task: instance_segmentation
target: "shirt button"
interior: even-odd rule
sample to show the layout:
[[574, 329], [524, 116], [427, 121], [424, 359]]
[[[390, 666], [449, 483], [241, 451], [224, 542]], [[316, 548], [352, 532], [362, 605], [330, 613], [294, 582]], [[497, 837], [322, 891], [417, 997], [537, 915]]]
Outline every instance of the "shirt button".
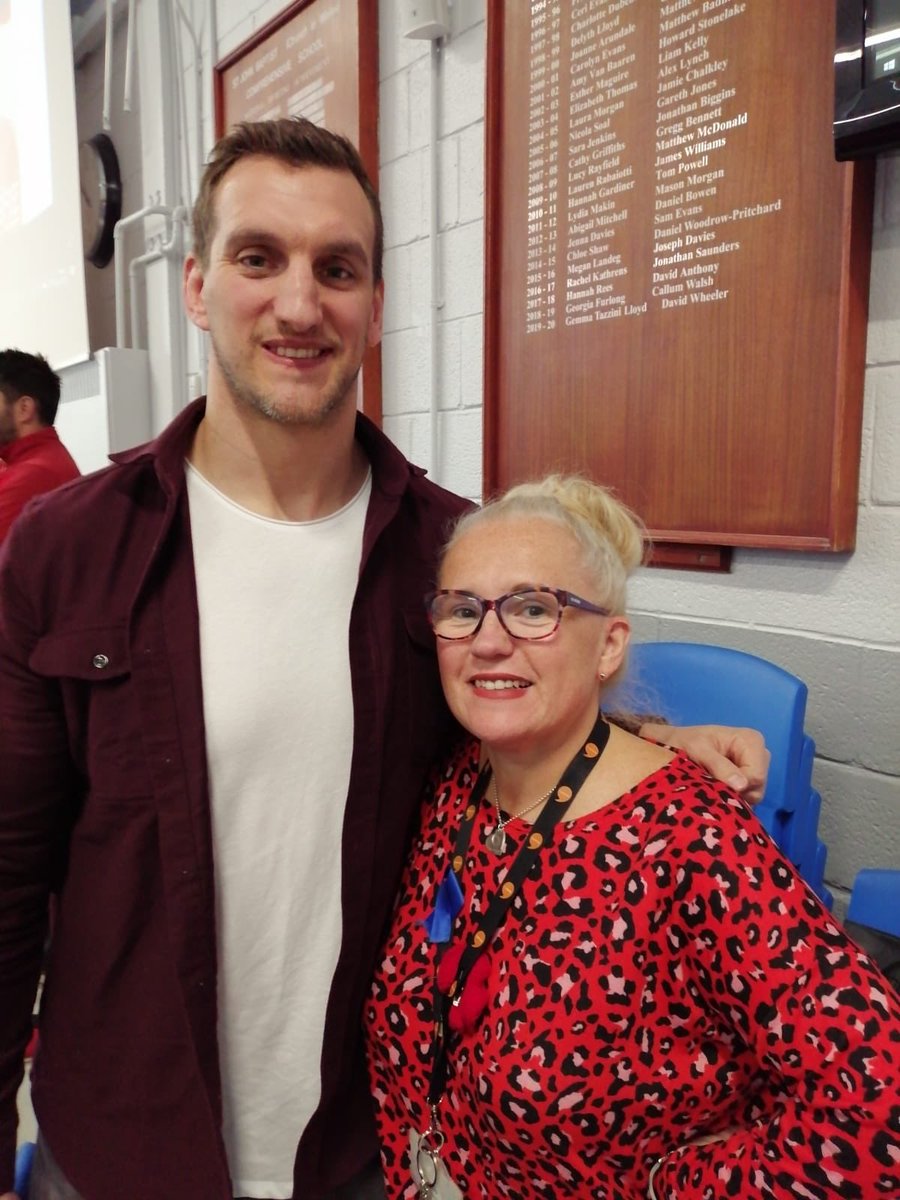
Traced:
[[94, 668], [102, 670], [108, 666], [110, 661], [107, 655], [100, 653], [93, 655], [92, 662]]

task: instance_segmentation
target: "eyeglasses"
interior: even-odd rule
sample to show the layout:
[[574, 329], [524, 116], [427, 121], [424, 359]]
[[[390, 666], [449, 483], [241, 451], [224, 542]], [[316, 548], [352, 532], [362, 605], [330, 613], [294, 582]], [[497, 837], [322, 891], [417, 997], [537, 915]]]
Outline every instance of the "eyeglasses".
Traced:
[[559, 626], [564, 608], [569, 607], [604, 616], [610, 615], [609, 610], [598, 606], [568, 591], [542, 586], [512, 592], [491, 600], [458, 590], [439, 590], [425, 596], [426, 611], [436, 636], [445, 640], [460, 640], [472, 637], [480, 630], [488, 611], [493, 610], [503, 628], [511, 637], [522, 640], [539, 640], [550, 636]]

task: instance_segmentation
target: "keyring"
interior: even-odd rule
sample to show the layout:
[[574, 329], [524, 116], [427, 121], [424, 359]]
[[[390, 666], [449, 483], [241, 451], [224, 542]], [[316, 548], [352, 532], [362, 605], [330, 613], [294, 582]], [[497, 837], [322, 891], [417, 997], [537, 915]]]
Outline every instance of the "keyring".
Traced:
[[[427, 1149], [423, 1151], [420, 1146], [416, 1153], [416, 1172], [419, 1178], [420, 1190], [426, 1193], [435, 1185], [437, 1177], [437, 1160], [433, 1153]], [[423, 1169], [423, 1157], [430, 1170], [430, 1179], [427, 1172]]]
[[[420, 1137], [416, 1151], [416, 1171], [419, 1177], [421, 1187], [429, 1189], [435, 1186], [437, 1178], [437, 1166], [439, 1154], [445, 1142], [445, 1137], [441, 1130], [428, 1128]], [[423, 1156], [427, 1160], [427, 1164], [430, 1168], [431, 1178], [429, 1178], [423, 1169], [422, 1160]]]

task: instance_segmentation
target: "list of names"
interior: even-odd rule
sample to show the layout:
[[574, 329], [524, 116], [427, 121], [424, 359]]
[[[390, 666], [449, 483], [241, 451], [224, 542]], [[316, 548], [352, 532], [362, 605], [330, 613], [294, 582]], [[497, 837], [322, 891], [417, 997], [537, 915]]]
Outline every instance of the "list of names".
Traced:
[[736, 286], [729, 264], [739, 259], [746, 221], [776, 218], [782, 207], [781, 196], [735, 196], [742, 183], [736, 170], [728, 168], [754, 115], [743, 98], [726, 47], [734, 47], [748, 14], [748, 0], [660, 0], [651, 37], [647, 37], [646, 7], [638, 14], [637, 0], [530, 0], [526, 329], [532, 333], [683, 308], [692, 304], [726, 305]]

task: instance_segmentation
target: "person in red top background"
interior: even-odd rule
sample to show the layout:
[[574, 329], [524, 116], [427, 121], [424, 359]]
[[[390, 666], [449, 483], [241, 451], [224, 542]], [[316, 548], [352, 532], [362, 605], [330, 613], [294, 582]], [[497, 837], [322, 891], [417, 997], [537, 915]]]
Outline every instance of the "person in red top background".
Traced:
[[60, 380], [44, 357], [16, 349], [0, 351], [0, 543], [4, 540], [14, 520], [29, 500], [79, 476], [79, 469], [53, 428], [60, 397]]

